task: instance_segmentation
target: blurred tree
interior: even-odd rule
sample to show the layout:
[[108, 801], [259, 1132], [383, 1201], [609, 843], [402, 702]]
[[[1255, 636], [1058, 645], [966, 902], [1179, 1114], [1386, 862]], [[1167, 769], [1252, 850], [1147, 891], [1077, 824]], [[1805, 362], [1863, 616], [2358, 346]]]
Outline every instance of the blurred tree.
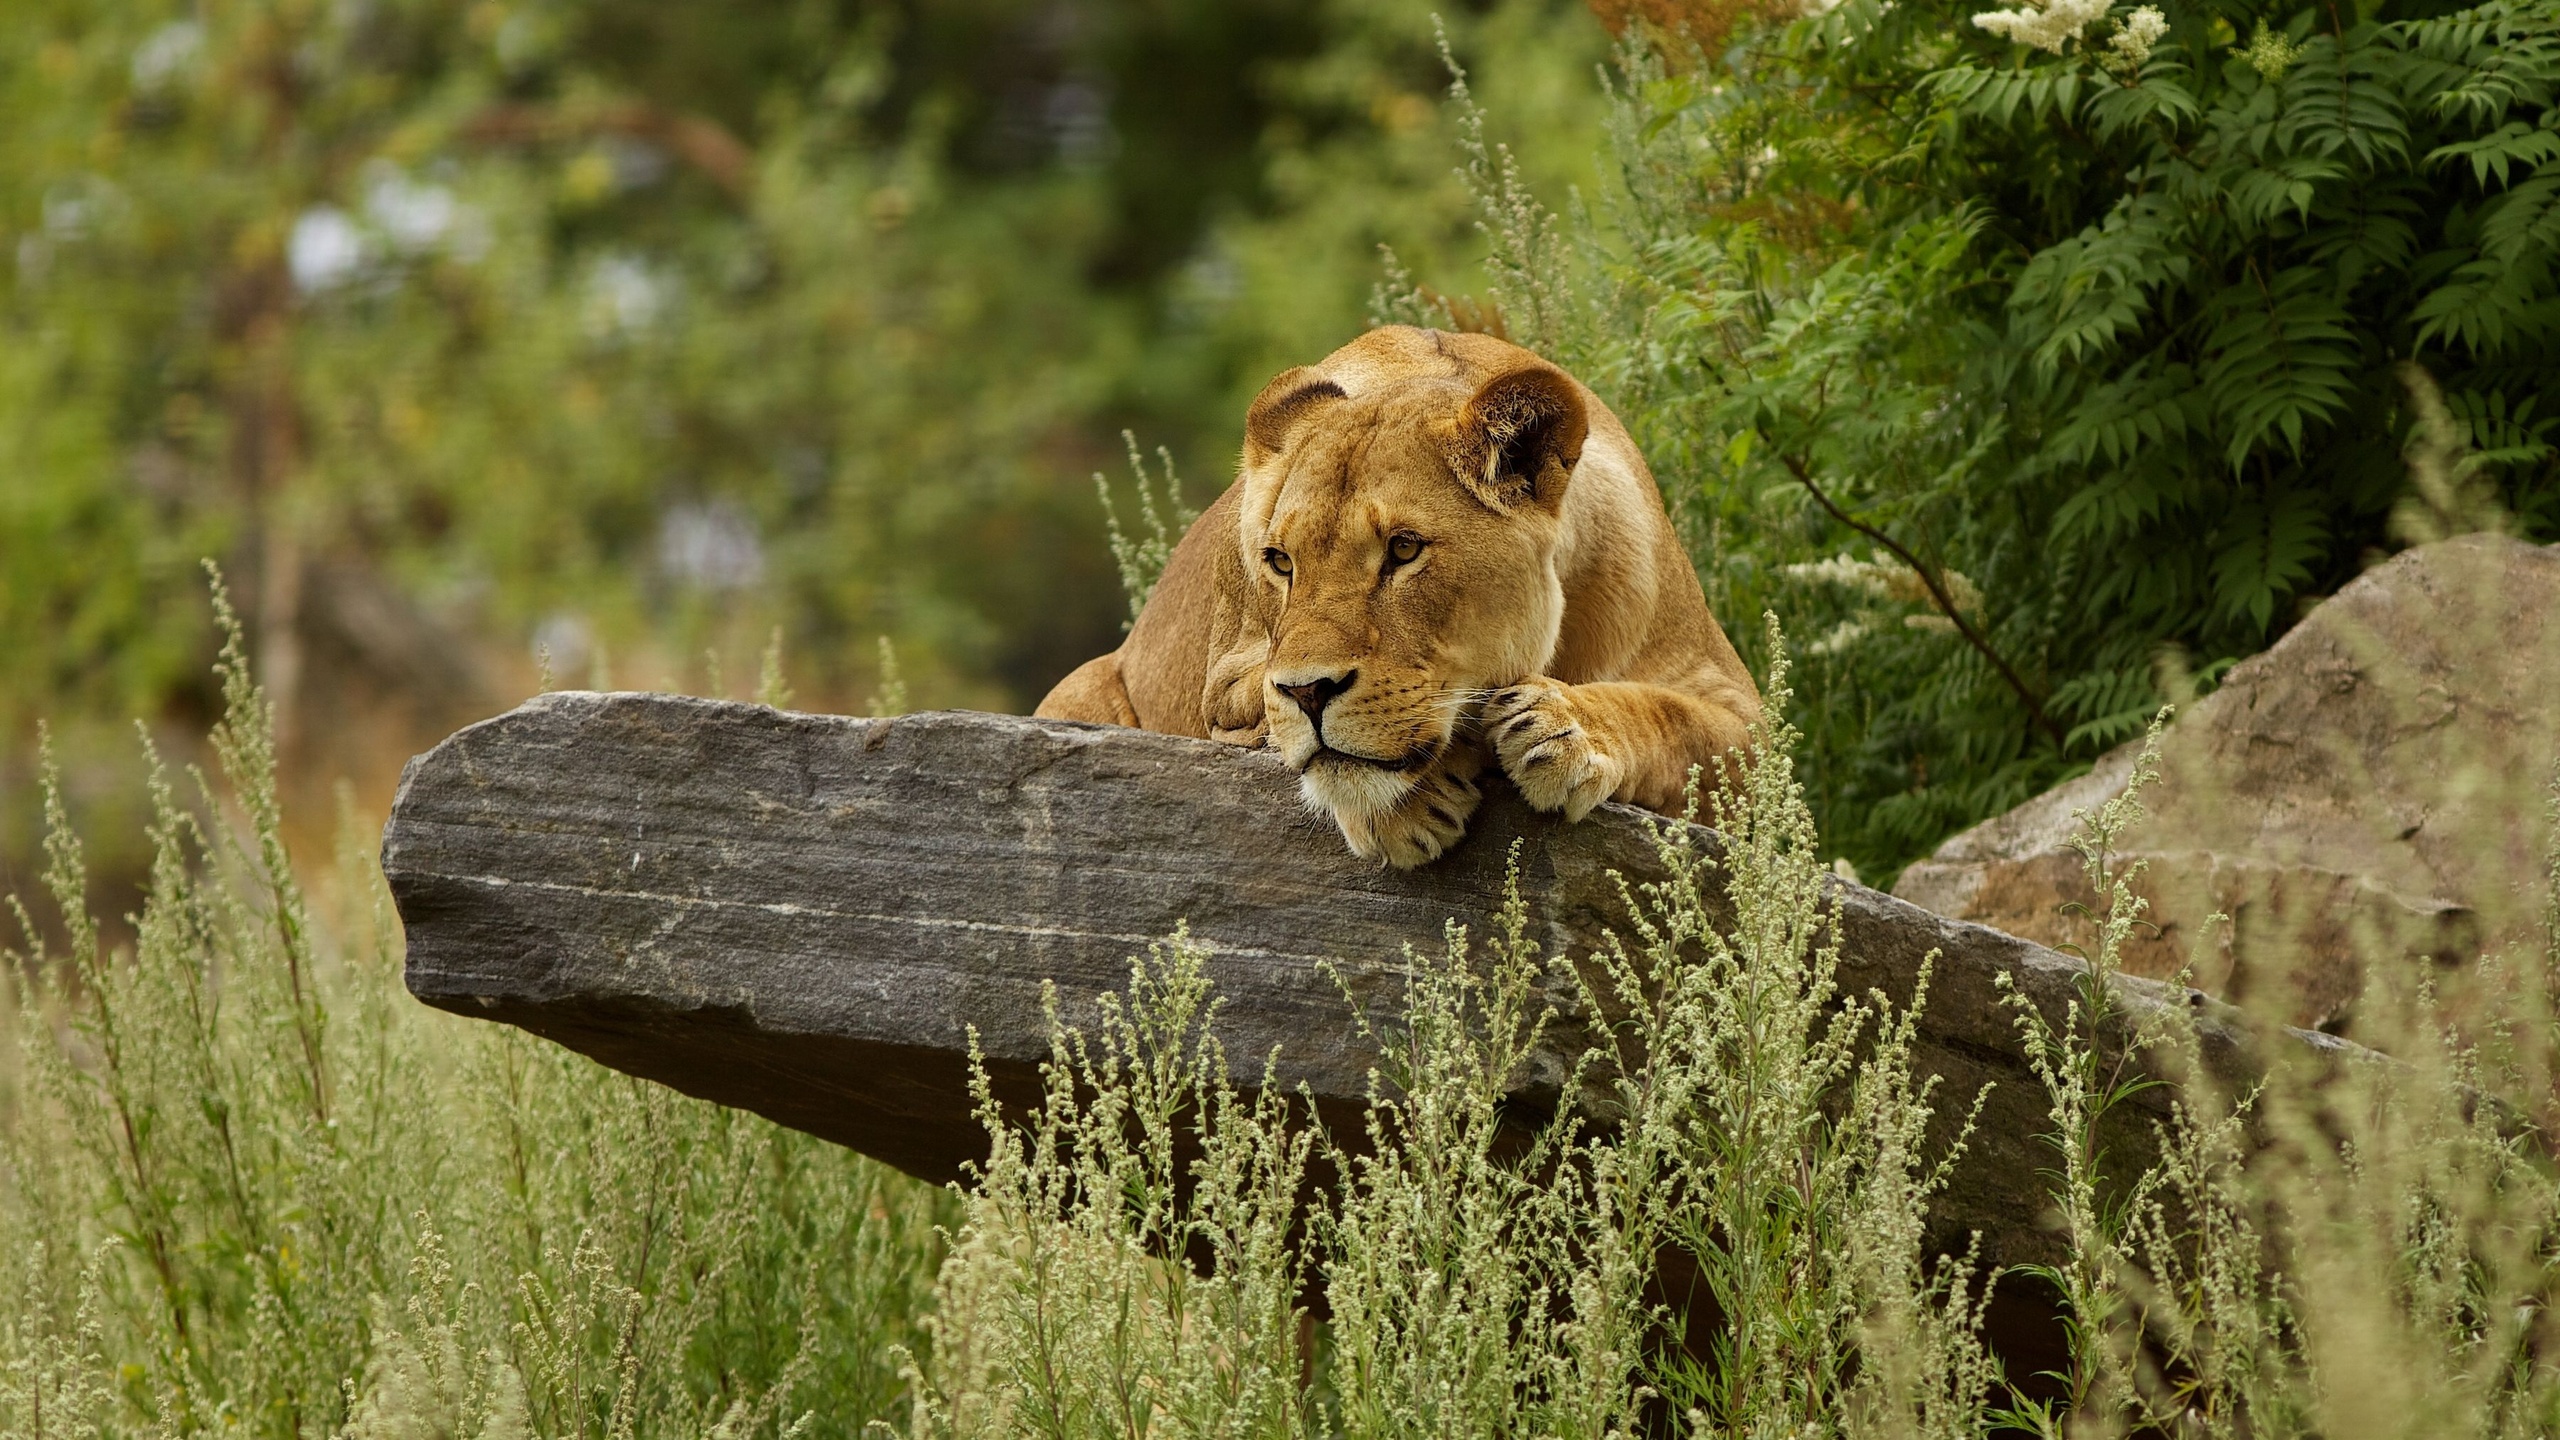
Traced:
[[[1172, 449], [1200, 494], [1232, 463], [1240, 405], [1272, 370], [1314, 357], [1357, 331], [1383, 240], [1462, 275], [1479, 246], [1435, 95], [1443, 79], [1427, 0], [951, 0], [815, 0], [748, 8], [627, 0], [27, 0], [0, 31], [0, 727], [0, 820], [25, 838], [25, 741], [49, 714], [76, 761], [140, 714], [183, 737], [207, 719], [209, 643], [197, 560], [211, 555], [231, 573], [298, 769], [375, 775], [436, 729], [502, 706], [533, 683], [537, 650], [556, 681], [745, 690], [774, 625], [804, 700], [859, 708], [889, 636], [923, 702], [1020, 707], [1117, 634], [1120, 602], [1087, 477], [1116, 458], [1124, 426]], [[1507, 0], [1450, 15], [1450, 38], [1507, 106], [1547, 184], [1587, 169], [1597, 139], [1600, 27], [1566, 0]]]
[[[548, 625], [555, 667], [573, 680], [595, 646], [666, 630], [670, 650], [728, 637], [714, 616], [787, 619], [810, 655], [870, 653], [870, 632], [939, 659], [960, 696], [1028, 699], [1033, 673], [987, 690], [990, 638], [1009, 618], [970, 603], [992, 562], [1019, 557], [1044, 579], [1063, 567], [1093, 636], [1110, 609], [1107, 576], [1091, 561], [1021, 542], [998, 556], [1006, 511], [1086, 468], [1127, 418], [1176, 432], [1185, 449], [1233, 425], [1217, 407], [1257, 380], [1241, 371], [1144, 399], [1172, 370], [1145, 353], [1162, 332], [1195, 332], [1205, 301], [1279, 300], [1279, 290], [1322, 317], [1227, 365], [1277, 365], [1340, 341], [1390, 229], [1443, 249], [1467, 222], [1429, 98], [1437, 63], [1422, 6], [978, 1], [897, 7], [848, 1], [725, 12], [666, 3], [48, 3], [0, 37], [9, 162], [0, 168], [15, 273], [0, 297], [10, 344], [0, 438], [15, 481], [5, 624], [38, 643], [10, 647], [13, 702], [154, 711], [202, 667], [192, 558], [228, 560], [248, 591], [267, 670], [290, 721], [312, 636], [331, 625], [360, 661], [452, 683], [454, 656], [382, 654], [397, 628], [312, 620], [313, 586], [370, 587], [385, 614], [405, 604], [447, 624], [527, 635]], [[1569, 6], [1518, 4], [1460, 28], [1569, 75], [1597, 55], [1597, 28]], [[1248, 298], [1220, 247], [1268, 246], [1271, 274]], [[1329, 171], [1381, 169], [1348, 193], [1324, 193]]]

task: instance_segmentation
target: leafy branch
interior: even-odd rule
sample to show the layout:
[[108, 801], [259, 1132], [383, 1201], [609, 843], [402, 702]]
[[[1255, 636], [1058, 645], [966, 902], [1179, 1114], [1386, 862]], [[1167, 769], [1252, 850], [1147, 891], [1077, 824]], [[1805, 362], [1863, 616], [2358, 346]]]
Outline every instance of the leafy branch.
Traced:
[[1802, 456], [1780, 453], [1781, 463], [1830, 516], [1892, 553], [1918, 576], [1936, 607], [1972, 647], [1985, 658], [2027, 708], [2030, 723], [2061, 748], [2066, 738], [2061, 726], [2046, 711], [2042, 699], [1965, 616], [1938, 573], [1879, 527], [1863, 522], [1841, 507], [1821, 488]]

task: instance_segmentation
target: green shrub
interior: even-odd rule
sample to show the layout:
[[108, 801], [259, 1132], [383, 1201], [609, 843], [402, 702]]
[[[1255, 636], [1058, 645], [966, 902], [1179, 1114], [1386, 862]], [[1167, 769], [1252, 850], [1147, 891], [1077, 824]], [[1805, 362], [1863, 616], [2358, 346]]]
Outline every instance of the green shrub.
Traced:
[[[2560, 413], [2547, 396], [2559, 375], [2560, 9], [2526, 0], [2458, 8], [2417, 0], [2342, 9], [2236, 0], [2112, 10], [2093, 2], [1837, 3], [1644, 6], [1692, 29], [1628, 35], [1614, 79], [1613, 182], [1560, 217], [1535, 200], [1474, 117], [1468, 167], [1491, 242], [1495, 296], [1514, 335], [1578, 370], [1619, 409], [1655, 464], [1721, 614], [1779, 609], [1809, 642], [1808, 779], [1830, 843], [1882, 879], [1954, 829], [2035, 794], [2253, 651], [2390, 546], [2481, 527], [2560, 538]], [[1400, 279], [1380, 296], [1381, 316], [1447, 325], [1451, 313]], [[2408, 459], [2459, 479], [2412, 497]]]

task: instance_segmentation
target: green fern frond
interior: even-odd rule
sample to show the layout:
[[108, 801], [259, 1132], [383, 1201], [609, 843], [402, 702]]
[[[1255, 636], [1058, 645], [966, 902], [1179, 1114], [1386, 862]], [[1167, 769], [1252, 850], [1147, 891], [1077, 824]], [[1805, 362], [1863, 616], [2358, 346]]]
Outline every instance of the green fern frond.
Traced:
[[2297, 592], [2310, 577], [2312, 564], [2326, 547], [2330, 529], [2319, 495], [2291, 490], [2274, 496], [2246, 495], [2226, 514], [2217, 536], [2212, 569], [2216, 615], [2227, 620], [2243, 619], [2261, 631], [2273, 620], [2278, 602]]
[[2280, 443], [2286, 454], [2299, 457], [2311, 431], [2342, 410], [2365, 360], [2346, 310], [2328, 290], [2329, 277], [2306, 265], [2280, 273], [2271, 284], [2236, 286], [2221, 298], [2220, 317], [2205, 341], [2209, 358], [2202, 372], [2203, 382], [2216, 397], [2225, 440], [2225, 458], [2235, 471], [2261, 450]]

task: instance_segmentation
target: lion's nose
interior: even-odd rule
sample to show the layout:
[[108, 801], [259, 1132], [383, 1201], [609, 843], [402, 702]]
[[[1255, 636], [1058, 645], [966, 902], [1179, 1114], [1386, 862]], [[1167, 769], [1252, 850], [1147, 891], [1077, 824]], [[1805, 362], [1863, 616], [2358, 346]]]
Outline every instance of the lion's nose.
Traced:
[[1275, 687], [1296, 703], [1312, 722], [1320, 722], [1323, 710], [1331, 700], [1349, 689], [1356, 680], [1358, 671], [1353, 670], [1336, 677], [1324, 677], [1300, 683], [1275, 683]]

